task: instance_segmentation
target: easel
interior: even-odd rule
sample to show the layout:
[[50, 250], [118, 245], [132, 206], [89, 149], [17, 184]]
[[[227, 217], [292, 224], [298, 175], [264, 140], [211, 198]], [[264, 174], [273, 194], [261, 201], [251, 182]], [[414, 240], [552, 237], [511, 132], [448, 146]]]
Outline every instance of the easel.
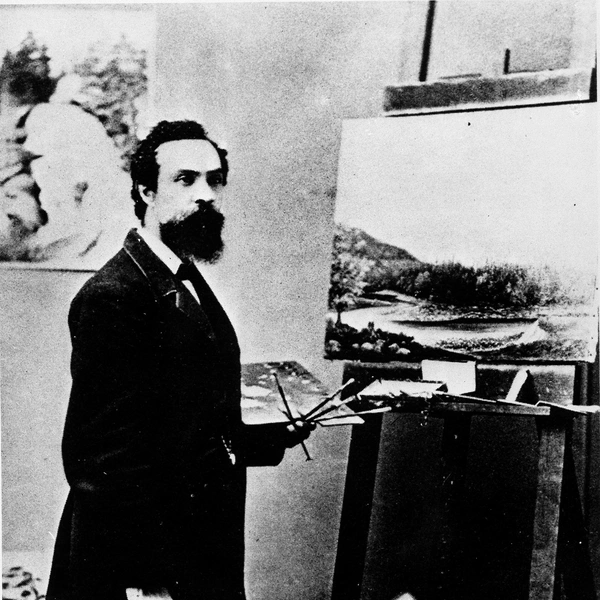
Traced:
[[[464, 490], [471, 417], [475, 415], [493, 415], [510, 418], [534, 417], [538, 428], [539, 442], [538, 473], [529, 584], [529, 600], [552, 600], [558, 598], [589, 600], [596, 599], [582, 512], [576, 480], [571, 445], [572, 423], [577, 414], [565, 408], [519, 404], [480, 404], [449, 402], [437, 402], [430, 407], [429, 416], [442, 418], [444, 422], [442, 445], [444, 520], [437, 571], [436, 600], [454, 600], [452, 590], [460, 559], [453, 546], [453, 540], [460, 525], [456, 508]], [[370, 520], [383, 419], [381, 415], [373, 415], [364, 426], [353, 427], [331, 600], [360, 600], [365, 565]], [[345, 368], [344, 379], [354, 378], [358, 381], [378, 376], [394, 379], [419, 379], [418, 365], [367, 365], [349, 362]], [[568, 369], [549, 369], [533, 374], [538, 384], [553, 400], [573, 389], [573, 378]], [[484, 386], [495, 387], [512, 372], [502, 367], [486, 366], [477, 374], [487, 381]], [[416, 413], [415, 408], [397, 407], [395, 413]]]

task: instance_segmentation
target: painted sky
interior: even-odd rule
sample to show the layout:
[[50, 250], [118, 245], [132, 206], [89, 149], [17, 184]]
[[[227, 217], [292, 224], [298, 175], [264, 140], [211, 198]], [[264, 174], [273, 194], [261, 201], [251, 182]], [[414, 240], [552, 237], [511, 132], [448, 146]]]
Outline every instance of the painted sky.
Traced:
[[15, 5], [17, 6], [0, 6], [0, 56], [4, 56], [7, 50], [16, 51], [30, 30], [34, 35], [35, 39], [48, 47], [48, 53], [51, 58], [50, 66], [52, 75], [57, 76], [63, 71], [70, 71], [73, 63], [80, 62], [85, 56], [89, 47], [100, 41], [108, 45], [118, 42], [124, 32], [128, 41], [138, 48], [147, 48], [153, 39], [154, 17], [153, 10], [139, 6], [84, 6]]
[[462, 113], [350, 120], [344, 122], [340, 158], [335, 221], [362, 229], [377, 238], [405, 249], [421, 260], [429, 261], [458, 260], [465, 264], [480, 265], [489, 261], [539, 265], [547, 264], [595, 271], [598, 245], [597, 120], [595, 104], [574, 104]]

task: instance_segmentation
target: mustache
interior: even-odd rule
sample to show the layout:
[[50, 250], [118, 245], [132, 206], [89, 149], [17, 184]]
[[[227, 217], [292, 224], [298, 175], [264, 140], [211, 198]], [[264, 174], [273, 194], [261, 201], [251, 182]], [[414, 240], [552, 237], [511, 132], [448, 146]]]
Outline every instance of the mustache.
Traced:
[[199, 203], [197, 207], [177, 220], [181, 223], [192, 223], [212, 225], [216, 225], [219, 223], [224, 223], [225, 218], [223, 214], [210, 203], [205, 202], [203, 203]]
[[221, 235], [225, 219], [224, 215], [210, 203], [203, 203], [186, 216], [180, 216], [160, 225], [161, 238], [179, 256], [197, 259], [207, 262], [215, 262], [220, 258], [224, 245]]

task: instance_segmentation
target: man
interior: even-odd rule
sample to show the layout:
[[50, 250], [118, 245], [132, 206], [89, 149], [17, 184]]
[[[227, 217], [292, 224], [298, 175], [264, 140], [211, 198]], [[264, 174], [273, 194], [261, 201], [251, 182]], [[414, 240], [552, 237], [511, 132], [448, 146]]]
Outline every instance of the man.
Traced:
[[71, 490], [59, 528], [47, 598], [51, 600], [123, 600], [134, 595], [170, 596], [175, 600], [216, 600], [243, 599], [245, 466], [279, 464], [286, 448], [305, 440], [314, 427], [305, 423], [247, 426], [241, 422], [239, 348], [233, 328], [214, 294], [189, 260], [215, 262], [223, 250], [221, 234], [224, 218], [218, 207], [228, 174], [227, 153], [210, 140], [201, 125], [190, 121], [159, 123], [139, 146], [132, 160], [132, 195], [141, 228], [129, 231], [122, 250], [85, 284], [72, 303], [69, 319], [72, 341], [72, 389], [63, 438], [63, 461]]

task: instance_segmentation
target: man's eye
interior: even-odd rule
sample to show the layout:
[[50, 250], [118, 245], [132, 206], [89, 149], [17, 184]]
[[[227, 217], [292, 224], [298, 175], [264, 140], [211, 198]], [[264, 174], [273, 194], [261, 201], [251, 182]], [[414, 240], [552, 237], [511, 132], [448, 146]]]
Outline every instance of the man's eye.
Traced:
[[185, 174], [181, 174], [183, 175], [179, 175], [176, 179], [177, 182], [181, 182], [183, 185], [188, 186], [193, 184], [195, 178], [191, 175]]
[[223, 175], [220, 173], [214, 173], [208, 175], [207, 180], [208, 185], [212, 186], [212, 187], [220, 185], [223, 185]]

